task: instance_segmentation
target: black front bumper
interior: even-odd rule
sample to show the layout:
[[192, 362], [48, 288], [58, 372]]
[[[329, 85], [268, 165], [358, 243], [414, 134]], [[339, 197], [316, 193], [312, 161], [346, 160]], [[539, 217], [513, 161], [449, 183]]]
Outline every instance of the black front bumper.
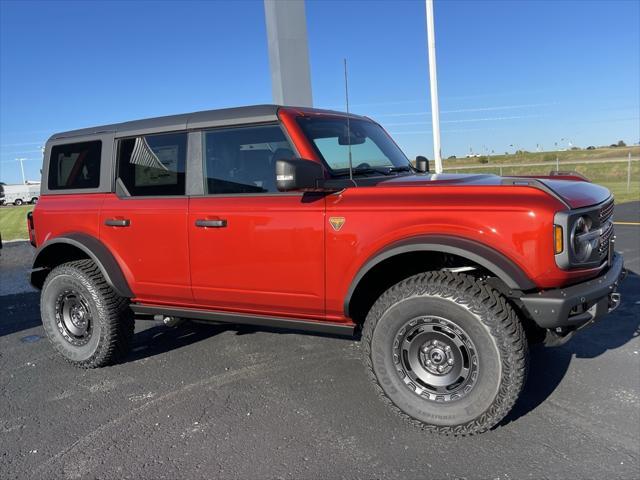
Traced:
[[531, 316], [538, 326], [547, 329], [555, 329], [559, 327], [579, 327], [595, 321], [616, 308], [620, 302], [620, 296], [617, 292], [617, 288], [625, 273], [623, 266], [623, 257], [619, 254], [614, 254], [611, 265], [602, 275], [586, 282], [559, 289], [549, 290], [536, 293], [523, 295], [520, 299]]

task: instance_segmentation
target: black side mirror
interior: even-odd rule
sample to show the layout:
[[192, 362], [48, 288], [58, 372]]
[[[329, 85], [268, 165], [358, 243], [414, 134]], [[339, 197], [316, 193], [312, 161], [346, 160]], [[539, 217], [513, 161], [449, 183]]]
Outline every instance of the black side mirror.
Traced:
[[416, 163], [415, 167], [419, 172], [424, 173], [428, 173], [429, 171], [429, 163], [427, 158], [423, 156], [417, 156], [416, 159]]
[[316, 190], [320, 188], [324, 178], [324, 168], [320, 163], [313, 161], [302, 159], [280, 159], [275, 162], [276, 186], [279, 191], [308, 190]]

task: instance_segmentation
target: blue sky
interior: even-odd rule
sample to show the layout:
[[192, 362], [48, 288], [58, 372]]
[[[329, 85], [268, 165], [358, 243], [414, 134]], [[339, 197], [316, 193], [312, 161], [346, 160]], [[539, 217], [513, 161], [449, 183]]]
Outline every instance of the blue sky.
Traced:
[[[271, 102], [271, 89], [262, 1], [142, 2], [17, 2], [0, 1], [0, 180], [11, 183], [20, 181], [17, 157], [26, 157], [27, 178], [38, 179], [41, 160], [40, 147], [52, 132], [139, 118], [222, 107]], [[622, 138], [627, 144], [640, 142], [640, 3], [636, 1], [480, 1], [436, 0], [435, 9], [443, 155], [465, 155], [471, 147], [476, 153], [513, 151], [512, 145], [529, 150], [559, 147], [609, 144]], [[342, 58], [349, 59], [351, 111], [374, 117], [390, 131], [408, 155], [424, 154], [433, 158], [429, 108], [424, 1], [310, 1], [306, 3], [314, 102], [315, 106], [344, 109]]]

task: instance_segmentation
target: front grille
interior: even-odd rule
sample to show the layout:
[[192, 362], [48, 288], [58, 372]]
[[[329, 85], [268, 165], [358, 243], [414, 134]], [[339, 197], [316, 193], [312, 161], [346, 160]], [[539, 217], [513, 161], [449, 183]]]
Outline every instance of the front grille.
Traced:
[[612, 216], [614, 212], [614, 200], [612, 199], [600, 209], [599, 214], [600, 225], [604, 225]]
[[601, 234], [598, 249], [599, 256], [601, 260], [608, 255], [609, 244], [613, 236], [614, 230], [612, 222], [608, 224], [605, 228], [604, 232]]
[[614, 230], [612, 220], [614, 212], [614, 200], [612, 199], [601, 207], [598, 213], [599, 217], [600, 227], [602, 230], [598, 246], [598, 254], [600, 261], [607, 257], [610, 243], [614, 235]]

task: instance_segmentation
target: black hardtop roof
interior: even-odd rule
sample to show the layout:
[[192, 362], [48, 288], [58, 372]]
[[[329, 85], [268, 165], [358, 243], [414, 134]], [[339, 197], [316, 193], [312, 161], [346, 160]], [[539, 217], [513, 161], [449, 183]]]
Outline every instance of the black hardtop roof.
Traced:
[[[107, 125], [98, 126], [56, 133], [49, 138], [48, 142], [55, 140], [74, 137], [93, 136], [103, 133], [116, 134], [117, 137], [191, 129], [238, 125], [276, 121], [278, 110], [284, 106], [269, 104], [265, 104], [203, 111], [136, 120]], [[334, 114], [344, 116], [344, 112], [303, 107], [287, 107], [305, 113]], [[351, 114], [350, 116], [358, 118], [365, 118]]]

